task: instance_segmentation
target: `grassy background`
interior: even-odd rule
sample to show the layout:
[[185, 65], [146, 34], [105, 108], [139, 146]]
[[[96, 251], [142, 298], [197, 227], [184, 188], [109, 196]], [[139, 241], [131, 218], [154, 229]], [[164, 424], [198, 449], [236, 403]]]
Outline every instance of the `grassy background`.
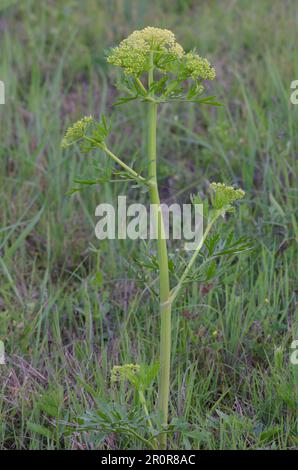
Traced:
[[[6, 85], [6, 104], [0, 107], [1, 134], [0, 149], [0, 226], [0, 337], [5, 343], [7, 362], [0, 370], [0, 447], [12, 449], [96, 448], [125, 449], [141, 446], [137, 442], [111, 434], [103, 440], [98, 434], [67, 434], [57, 419], [71, 419], [94, 407], [94, 397], [131, 401], [130, 392], [110, 390], [109, 375], [113, 364], [145, 362], [158, 357], [158, 318], [156, 302], [146, 288], [155, 276], [155, 272], [146, 272], [132, 260], [147, 250], [140, 244], [127, 241], [99, 242], [94, 235], [94, 209], [100, 202], [115, 202], [118, 194], [128, 194], [129, 203], [146, 197], [123, 183], [115, 185], [107, 184], [72, 197], [65, 195], [75, 176], [94, 176], [91, 156], [83, 157], [75, 150], [61, 153], [60, 140], [69, 123], [87, 114], [113, 113], [112, 148], [128, 162], [142, 165], [144, 151], [143, 106], [136, 104], [113, 108], [115, 72], [104, 62], [104, 51], [134, 30], [149, 25], [172, 29], [186, 49], [195, 47], [217, 67], [217, 79], [210, 89], [225, 106], [221, 109], [198, 108], [194, 106], [164, 106], [159, 115], [159, 165], [162, 201], [189, 202], [189, 193], [204, 192], [212, 180], [239, 184], [247, 193], [246, 199], [234, 216], [220, 227], [223, 241], [233, 230], [238, 236], [247, 235], [253, 240], [254, 249], [242, 255], [219, 258], [215, 266], [216, 274], [210, 283], [191, 284], [176, 306], [173, 316], [173, 353], [170, 415], [183, 416], [202, 431], [194, 438], [176, 435], [171, 438], [171, 448], [214, 449], [297, 448], [297, 399], [298, 371], [289, 361], [290, 343], [298, 334], [295, 312], [297, 222], [294, 215], [297, 205], [298, 107], [290, 103], [290, 83], [298, 77], [297, 44], [298, 9], [295, 1], [262, 0], [258, 1], [124, 0], [46, 1], [2, 1], [0, 5], [1, 79]], [[147, 392], [151, 409], [156, 399], [156, 386]], [[102, 154], [93, 158], [102, 166], [111, 165]]]

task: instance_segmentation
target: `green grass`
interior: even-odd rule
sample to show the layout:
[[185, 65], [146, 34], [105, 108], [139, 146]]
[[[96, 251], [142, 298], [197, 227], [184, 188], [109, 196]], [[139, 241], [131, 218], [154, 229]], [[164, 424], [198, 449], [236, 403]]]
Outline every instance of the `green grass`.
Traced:
[[[74, 150], [62, 154], [60, 143], [66, 125], [85, 114], [113, 113], [113, 149], [130, 163], [142, 166], [144, 151], [143, 106], [135, 105], [112, 108], [115, 91], [110, 85], [112, 72], [103, 59], [104, 50], [135, 29], [150, 25], [172, 29], [186, 48], [194, 46], [216, 66], [218, 78], [210, 90], [225, 106], [221, 109], [165, 106], [158, 117], [161, 200], [188, 202], [190, 193], [205, 191], [210, 180], [238, 183], [246, 192], [246, 200], [233, 217], [237, 236], [249, 236], [255, 249], [241, 255], [218, 259], [216, 266], [216, 275], [209, 284], [192, 283], [175, 307], [173, 314], [173, 352], [170, 417], [183, 417], [201, 432], [194, 438], [176, 434], [170, 438], [170, 447], [185, 449], [293, 449], [298, 447], [297, 420], [298, 367], [289, 364], [290, 344], [298, 335], [297, 315], [295, 311], [297, 288], [297, 195], [298, 107], [290, 103], [290, 83], [298, 77], [297, 46], [297, 9], [294, 1], [162, 1], [65, 1], [61, 7], [58, 3], [29, 0], [25, 2], [5, 2], [0, 12], [1, 63], [0, 76], [6, 87], [6, 104], [0, 107], [1, 134], [0, 149], [0, 215], [0, 337], [5, 343], [7, 362], [0, 370], [0, 447], [7, 449], [29, 449], [94, 448], [125, 449], [140, 447], [141, 443], [111, 433], [104, 441], [99, 434], [67, 434], [63, 421], [72, 421], [94, 407], [94, 399], [132, 401], [131, 393], [123, 389], [110, 391], [110, 369], [116, 364], [145, 362], [157, 360], [159, 323], [157, 303], [148, 291], [156, 273], [145, 274], [132, 260], [147, 248], [127, 240], [100, 242], [94, 236], [95, 208], [101, 202], [116, 201], [117, 194], [127, 194], [130, 202], [145, 200], [146, 196], [124, 184], [105, 184], [96, 191], [87, 190], [73, 197], [66, 196], [74, 177], [94, 175], [91, 156], [83, 157]], [[156, 386], [148, 391], [149, 409], [155, 408]], [[227, 238], [232, 222], [221, 224], [221, 239]], [[111, 164], [102, 154], [93, 159], [103, 167]]]

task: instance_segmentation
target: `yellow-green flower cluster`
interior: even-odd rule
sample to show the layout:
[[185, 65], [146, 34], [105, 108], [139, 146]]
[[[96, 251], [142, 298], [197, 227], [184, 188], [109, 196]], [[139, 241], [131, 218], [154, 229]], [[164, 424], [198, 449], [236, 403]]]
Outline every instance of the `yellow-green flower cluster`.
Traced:
[[211, 66], [207, 59], [202, 58], [193, 52], [185, 53], [181, 45], [176, 41], [174, 33], [166, 29], [147, 27], [145, 29], [133, 32], [130, 36], [122, 41], [119, 46], [114, 48], [108, 56], [107, 61], [113, 65], [121, 67], [126, 75], [140, 76], [144, 72], [149, 71], [149, 56], [150, 52], [154, 52], [154, 66], [162, 71], [170, 71], [179, 75], [183, 75], [183, 79], [190, 78], [195, 80], [200, 79], [215, 79], [215, 71]]
[[134, 44], [130, 44], [129, 37], [120, 43], [120, 45], [112, 50], [107, 59], [107, 61], [113, 65], [123, 68], [125, 74], [128, 75], [140, 76], [143, 72], [148, 70], [149, 66], [148, 55], [150, 48], [145, 42], [140, 40], [135, 42]]
[[130, 75], [138, 76], [149, 69], [149, 54], [151, 50], [159, 54], [163, 52], [169, 55], [170, 58], [175, 59], [183, 56], [184, 52], [182, 46], [176, 42], [175, 35], [169, 30], [151, 27], [148, 27], [134, 32], [121, 42], [119, 46], [114, 48], [108, 56], [107, 61], [112, 64], [120, 67], [124, 69], [125, 74]]
[[232, 203], [243, 198], [246, 193], [241, 189], [236, 189], [231, 186], [227, 186], [222, 183], [217, 183], [213, 182], [210, 186], [214, 191], [215, 195], [213, 202], [214, 208], [218, 210], [225, 209], [230, 207]]
[[215, 70], [207, 59], [201, 57], [197, 54], [193, 52], [190, 52], [185, 55], [184, 59], [185, 63], [185, 69], [186, 75], [194, 80], [196, 80], [200, 78], [206, 80], [213, 80], [216, 75]]
[[150, 50], [157, 51], [163, 50], [173, 52], [179, 56], [183, 55], [183, 48], [176, 41], [174, 33], [169, 30], [152, 27], [147, 27], [142, 30], [136, 31], [129, 36], [126, 41], [132, 44], [141, 40], [145, 42], [150, 48]]
[[125, 364], [121, 366], [114, 366], [111, 372], [111, 382], [113, 383], [121, 381], [121, 379], [125, 379], [130, 380], [132, 376], [137, 375], [140, 371], [140, 365], [136, 364]]
[[85, 134], [87, 128], [89, 124], [90, 124], [94, 121], [93, 120], [92, 116], [86, 116], [72, 125], [72, 126], [68, 128], [64, 137], [61, 144], [62, 148], [64, 148], [76, 142], [82, 138]]

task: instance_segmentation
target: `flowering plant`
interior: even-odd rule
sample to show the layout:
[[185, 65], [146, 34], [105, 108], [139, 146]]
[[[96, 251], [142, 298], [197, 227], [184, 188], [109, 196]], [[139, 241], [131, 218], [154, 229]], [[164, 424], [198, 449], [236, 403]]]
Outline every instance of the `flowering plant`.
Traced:
[[[102, 116], [101, 122], [95, 122], [92, 117], [85, 117], [68, 129], [62, 143], [63, 148], [78, 142], [84, 151], [88, 151], [99, 148], [120, 166], [125, 176], [148, 188], [151, 203], [156, 207], [155, 218], [158, 233], [157, 244], [159, 275], [159, 293], [161, 325], [160, 330], [160, 365], [158, 409], [162, 418], [162, 426], [166, 429], [168, 420], [171, 350], [171, 310], [182, 288], [189, 278], [200, 251], [216, 220], [227, 212], [233, 210], [233, 203], [243, 198], [244, 191], [219, 183], [212, 183], [210, 187], [211, 197], [211, 206], [206, 215], [207, 225], [203, 237], [179, 277], [179, 282], [171, 289], [167, 243], [163, 236], [164, 224], [161, 212], [157, 178], [157, 150], [156, 139], [158, 106], [162, 103], [176, 101], [198, 103], [219, 106], [213, 96], [201, 97], [204, 90], [203, 81], [215, 79], [215, 71], [207, 59], [200, 57], [195, 51], [185, 52], [170, 30], [148, 27], [140, 31], [136, 31], [109, 52], [107, 60], [110, 64], [121, 68], [124, 73], [120, 89], [126, 93], [116, 103], [121, 104], [138, 99], [147, 104], [147, 175], [141, 175], [139, 171], [130, 167], [110, 150], [106, 142], [110, 131], [106, 118]], [[140, 366], [129, 364], [114, 368], [112, 374], [112, 382], [125, 378], [135, 386], [139, 386]], [[161, 432], [159, 438], [159, 446], [164, 449], [167, 445], [167, 433]], [[143, 389], [139, 388], [141, 401], [147, 414]]]

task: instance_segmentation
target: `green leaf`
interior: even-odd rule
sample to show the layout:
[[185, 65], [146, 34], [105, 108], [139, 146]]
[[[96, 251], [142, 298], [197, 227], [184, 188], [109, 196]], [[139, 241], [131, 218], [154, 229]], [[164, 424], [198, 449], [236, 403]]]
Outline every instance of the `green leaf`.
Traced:
[[168, 78], [169, 77], [165, 76], [158, 81], [152, 83], [149, 90], [150, 93], [161, 94], [164, 90], [165, 85], [168, 80]]
[[178, 80], [172, 80], [167, 86], [164, 94], [167, 96], [177, 89], [179, 87], [180, 83], [180, 81]]
[[123, 405], [120, 405], [116, 403], [110, 403], [100, 400], [96, 400], [98, 409], [86, 412], [83, 416], [76, 418], [74, 423], [62, 423], [67, 425], [69, 431], [84, 432], [96, 431], [102, 435], [107, 435], [111, 433], [123, 434], [140, 441], [149, 448], [153, 448], [152, 443], [145, 436], [149, 436], [150, 440], [153, 436], [152, 431], [149, 424], [150, 418], [141, 414], [138, 408], [134, 408], [130, 405], [128, 409]]
[[145, 364], [141, 364], [140, 367], [139, 382], [141, 387], [144, 391], [149, 388], [152, 383], [156, 378], [158, 376], [159, 370], [159, 362], [157, 362], [150, 365]]
[[132, 97], [120, 97], [117, 101], [112, 104], [115, 106], [117, 106], [125, 104], [129, 102], [137, 99], [139, 97], [136, 95]]
[[217, 101], [214, 101], [215, 96], [209, 96], [209, 97], [197, 99], [192, 99], [188, 101], [201, 104], [205, 104], [215, 106], [223, 106], [223, 104]]

